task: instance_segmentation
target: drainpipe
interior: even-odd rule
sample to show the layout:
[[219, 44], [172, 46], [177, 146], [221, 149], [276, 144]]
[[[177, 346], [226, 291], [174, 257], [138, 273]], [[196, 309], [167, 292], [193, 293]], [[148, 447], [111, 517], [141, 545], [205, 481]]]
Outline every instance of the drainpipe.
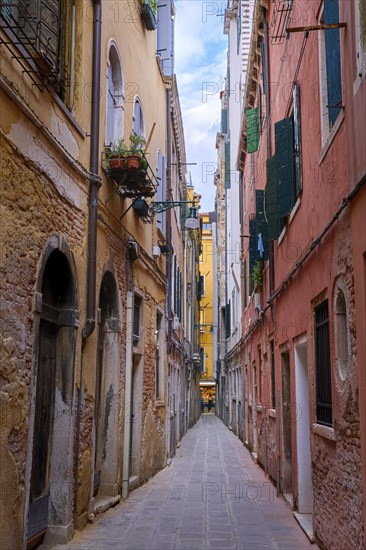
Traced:
[[[168, 328], [168, 356], [172, 350], [172, 321], [171, 317], [172, 299], [171, 291], [172, 277], [172, 232], [171, 209], [168, 209], [167, 213], [166, 236], [169, 249], [167, 257], [167, 306]], [[167, 107], [167, 200], [172, 201], [171, 152], [172, 141], [171, 130], [171, 98], [169, 87], [166, 91]]]
[[[263, 8], [262, 15], [262, 19], [264, 30], [264, 37], [265, 59], [266, 58], [264, 76], [264, 91], [266, 98], [265, 117], [266, 115], [266, 135], [267, 155], [267, 159], [271, 157], [271, 142], [270, 119], [270, 97], [269, 74], [269, 41], [268, 24], [266, 18], [266, 13], [265, 8]], [[270, 288], [270, 296], [273, 292], [275, 287], [274, 274], [274, 246], [273, 241], [269, 241], [269, 266]], [[267, 476], [267, 407], [264, 407], [264, 468]]]
[[[133, 340], [133, 292], [130, 287], [127, 294], [126, 321], [126, 368], [125, 387], [124, 424], [124, 438], [123, 455], [122, 490], [122, 498], [127, 498], [129, 490], [129, 473], [130, 437], [130, 433], [132, 418], [132, 409], [131, 405], [132, 397], [132, 362]], [[128, 257], [126, 262], [129, 262]]]
[[93, 5], [94, 10], [93, 15], [93, 47], [92, 70], [92, 95], [91, 118], [90, 171], [89, 182], [90, 182], [89, 205], [88, 250], [87, 283], [87, 319], [82, 332], [82, 347], [80, 371], [80, 383], [77, 402], [76, 435], [75, 486], [77, 491], [79, 480], [79, 463], [80, 441], [81, 417], [81, 404], [83, 396], [83, 353], [87, 338], [91, 335], [95, 327], [96, 293], [96, 250], [98, 191], [100, 184], [100, 179], [98, 175], [99, 153], [99, 129], [100, 107], [100, 77], [101, 55], [101, 35], [102, 13], [101, 0], [94, 0]]
[[92, 97], [90, 149], [90, 170], [91, 174], [90, 181], [89, 206], [88, 250], [87, 291], [87, 319], [83, 329], [82, 335], [85, 342], [93, 332], [95, 327], [96, 297], [96, 259], [97, 237], [98, 195], [100, 183], [100, 179], [98, 175], [99, 163], [99, 135], [100, 113], [101, 63], [101, 35], [102, 11], [101, 0], [94, 0], [93, 44], [92, 73]]

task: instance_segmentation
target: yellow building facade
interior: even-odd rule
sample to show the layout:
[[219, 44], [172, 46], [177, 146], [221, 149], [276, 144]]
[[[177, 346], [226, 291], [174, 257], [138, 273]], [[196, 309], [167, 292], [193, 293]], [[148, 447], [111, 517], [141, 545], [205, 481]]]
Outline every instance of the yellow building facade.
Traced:
[[[174, 312], [168, 299], [172, 286], [172, 239], [182, 271], [183, 257], [179, 221], [157, 213], [150, 209], [153, 202], [171, 200], [173, 191], [184, 189], [185, 152], [178, 93], [174, 79], [173, 1], [159, 2], [159, 20], [142, 18], [142, 0], [124, 2], [76, 0], [66, 2], [59, 0], [24, 2], [2, 2], [0, 8], [0, 58], [1, 236], [2, 308], [0, 414], [2, 505], [0, 509], [1, 546], [5, 549], [32, 547], [41, 541], [50, 544], [69, 541], [74, 532], [164, 467], [187, 423], [180, 413], [185, 397], [182, 381], [173, 394], [169, 366], [184, 367], [183, 330], [177, 323], [175, 348], [170, 345], [168, 325], [174, 328]], [[131, 136], [141, 136], [138, 168], [129, 168], [127, 159]], [[176, 393], [176, 438], [172, 439], [166, 406]]]
[[210, 410], [215, 401], [215, 386], [213, 346], [215, 329], [213, 310], [213, 284], [214, 278], [213, 267], [213, 243], [212, 226], [209, 213], [201, 213], [200, 216], [202, 232], [202, 245], [200, 260], [200, 278], [199, 282], [200, 310], [200, 320], [199, 324], [200, 336], [200, 358], [201, 372], [200, 381], [201, 397], [204, 404], [205, 410]]

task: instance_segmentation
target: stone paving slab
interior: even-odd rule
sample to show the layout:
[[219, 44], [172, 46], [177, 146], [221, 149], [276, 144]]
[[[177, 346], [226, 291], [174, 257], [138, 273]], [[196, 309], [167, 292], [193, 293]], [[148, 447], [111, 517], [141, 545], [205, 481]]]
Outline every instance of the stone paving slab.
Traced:
[[[282, 498], [276, 498], [275, 489], [263, 472], [253, 461], [240, 440], [213, 414], [206, 414], [186, 435], [171, 464], [146, 484], [132, 493], [127, 501], [122, 502], [114, 508], [99, 516], [81, 532], [77, 533], [69, 544], [54, 546], [56, 550], [112, 549], [127, 550], [303, 550], [319, 548], [310, 543]], [[43, 545], [42, 549], [47, 550], [52, 547]]]

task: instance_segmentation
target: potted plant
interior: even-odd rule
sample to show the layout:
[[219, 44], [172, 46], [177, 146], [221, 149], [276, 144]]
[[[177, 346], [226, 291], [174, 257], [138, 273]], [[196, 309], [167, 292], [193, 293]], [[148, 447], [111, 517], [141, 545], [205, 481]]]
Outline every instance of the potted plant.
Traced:
[[119, 139], [121, 140], [111, 144], [106, 150], [106, 157], [108, 161], [109, 168], [116, 169], [123, 169], [125, 166], [126, 159], [128, 152], [128, 148], [126, 144], [123, 139]]
[[251, 277], [256, 291], [261, 292], [262, 288], [262, 272], [261, 261], [257, 260], [254, 265]]
[[157, 8], [158, 0], [143, 0], [141, 11], [141, 16], [146, 29], [149, 31], [155, 30], [157, 26]]
[[126, 167], [129, 169], [133, 169], [137, 170], [141, 168], [146, 170], [146, 162], [144, 156], [144, 150], [146, 143], [146, 141], [144, 137], [136, 133], [132, 132], [130, 136], [130, 146], [127, 153], [126, 158]]

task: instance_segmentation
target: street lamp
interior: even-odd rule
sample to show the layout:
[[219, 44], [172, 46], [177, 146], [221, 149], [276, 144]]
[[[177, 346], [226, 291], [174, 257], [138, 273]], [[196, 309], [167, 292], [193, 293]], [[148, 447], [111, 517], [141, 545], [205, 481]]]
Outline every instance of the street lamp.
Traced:
[[190, 205], [189, 210], [188, 216], [185, 222], [185, 228], [194, 230], [199, 228], [200, 224], [197, 212], [198, 208], [193, 201], [159, 201], [151, 203], [149, 208], [151, 216], [165, 211], [178, 206], [182, 208], [182, 205]]

